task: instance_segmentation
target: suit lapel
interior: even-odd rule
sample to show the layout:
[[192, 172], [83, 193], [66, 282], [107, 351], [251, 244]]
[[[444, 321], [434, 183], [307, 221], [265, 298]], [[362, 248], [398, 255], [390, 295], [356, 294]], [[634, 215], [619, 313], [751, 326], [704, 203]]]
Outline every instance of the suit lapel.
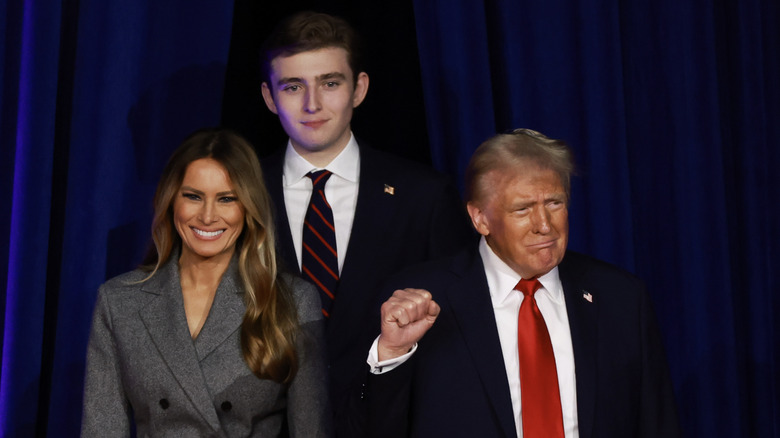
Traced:
[[584, 280], [585, 272], [584, 266], [577, 262], [575, 255], [568, 253], [559, 266], [559, 273], [563, 288], [573, 345], [576, 375], [578, 419], [580, 438], [590, 438], [592, 434], [594, 418], [597, 380], [597, 372], [598, 307], [599, 299], [597, 295], [591, 295], [592, 302], [585, 299], [584, 295], [595, 291], [588, 291], [587, 284]]
[[298, 264], [287, 215], [283, 189], [283, 172], [285, 152], [286, 148], [282, 148], [281, 150], [266, 158], [261, 161], [263, 169], [266, 186], [272, 201], [272, 207], [274, 214], [276, 227], [275, 231], [277, 252], [279, 258], [278, 262], [282, 264], [282, 268], [286, 271], [300, 275], [300, 268]]
[[493, 309], [481, 259], [475, 250], [471, 255], [462, 254], [455, 259], [451, 269], [457, 280], [457, 287], [448, 289], [446, 298], [449, 302], [454, 317], [480, 376], [486, 395], [494, 409], [506, 436], [515, 436], [516, 432], [515, 423], [506, 371]]
[[[362, 315], [376, 303], [370, 302], [376, 295], [373, 290], [347, 297], [341, 294], [364, 290], [360, 284], [354, 285], [349, 284], [359, 280], [365, 269], [370, 269], [370, 260], [365, 257], [366, 249], [379, 250], [377, 238], [381, 235], [383, 229], [392, 226], [391, 221], [392, 215], [387, 212], [387, 208], [393, 208], [391, 202], [393, 197], [384, 192], [385, 178], [381, 162], [378, 163], [370, 148], [360, 147], [360, 179], [356, 207], [345, 260], [340, 278], [336, 301], [333, 311], [333, 317], [328, 321], [327, 330], [330, 340], [332, 333], [343, 333], [343, 327], [339, 327], [340, 324], [354, 324], [354, 315]], [[348, 318], [339, 318], [338, 314], [352, 315]]]
[[177, 256], [173, 258], [142, 286], [142, 291], [159, 296], [139, 311], [140, 317], [157, 349], [176, 380], [205, 421], [215, 430], [220, 430], [219, 421], [198, 362], [197, 355], [187, 325], [178, 273]]

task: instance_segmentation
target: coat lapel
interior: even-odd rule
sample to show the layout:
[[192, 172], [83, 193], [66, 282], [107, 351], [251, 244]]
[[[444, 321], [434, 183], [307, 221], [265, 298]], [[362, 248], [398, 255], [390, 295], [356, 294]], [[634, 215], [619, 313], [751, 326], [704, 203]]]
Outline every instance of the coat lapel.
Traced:
[[[360, 284], [351, 284], [365, 277], [365, 269], [370, 269], [370, 260], [365, 257], [367, 249], [377, 251], [382, 250], [378, 245], [378, 236], [382, 236], [382, 230], [392, 226], [391, 219], [393, 215], [387, 210], [396, 208], [392, 202], [395, 198], [384, 192], [385, 179], [381, 164], [376, 161], [374, 156], [369, 148], [361, 147], [360, 180], [354, 218], [345, 260], [342, 270], [332, 318], [328, 321], [327, 332], [330, 340], [334, 333], [343, 333], [345, 329], [342, 324], [354, 325], [354, 315], [364, 314], [367, 309], [374, 309], [375, 290], [348, 296], [342, 294], [354, 291], [364, 291]], [[350, 315], [346, 318], [339, 318], [338, 314]]]
[[[584, 266], [576, 262], [576, 256], [568, 253], [559, 266], [559, 274], [563, 287], [573, 346], [576, 374], [578, 421], [580, 438], [591, 438], [594, 419], [597, 378], [597, 362], [598, 316], [599, 298], [595, 290], [589, 290], [584, 280], [585, 272]], [[585, 298], [585, 294], [590, 294], [590, 301]]]
[[178, 273], [177, 256], [173, 258], [142, 286], [143, 291], [158, 296], [139, 311], [140, 317], [157, 349], [176, 380], [205, 421], [216, 431], [221, 427], [198, 362], [197, 354], [189, 332], [183, 305], [183, 301]]
[[448, 290], [446, 298], [450, 304], [454, 317], [480, 376], [486, 394], [497, 415], [506, 436], [515, 436], [516, 432], [510, 392], [495, 318], [482, 262], [477, 252], [473, 251], [470, 255], [461, 254], [455, 260], [452, 266], [452, 272], [458, 279], [456, 288]]
[[283, 270], [300, 275], [300, 268], [299, 268], [290, 230], [289, 221], [287, 216], [283, 190], [283, 172], [285, 151], [285, 147], [261, 161], [266, 185], [273, 207], [276, 227], [275, 232], [278, 260]]

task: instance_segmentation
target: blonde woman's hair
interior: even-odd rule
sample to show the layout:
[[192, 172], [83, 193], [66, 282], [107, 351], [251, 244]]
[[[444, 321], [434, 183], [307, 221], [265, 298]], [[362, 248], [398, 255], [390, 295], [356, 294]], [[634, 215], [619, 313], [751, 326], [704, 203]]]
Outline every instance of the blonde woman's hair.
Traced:
[[181, 239], [173, 226], [173, 204], [189, 164], [199, 159], [210, 158], [221, 164], [229, 175], [238, 199], [245, 211], [244, 227], [236, 243], [236, 252], [238, 259], [238, 271], [244, 290], [246, 309], [241, 328], [241, 343], [244, 360], [257, 377], [284, 383], [289, 382], [297, 372], [298, 360], [295, 349], [295, 343], [298, 332], [298, 321], [294, 301], [288, 286], [281, 281], [277, 270], [271, 202], [265, 186], [259, 161], [251, 145], [243, 137], [227, 129], [204, 129], [191, 134], [174, 152], [163, 171], [154, 199], [154, 217], [152, 227], [152, 237], [155, 247], [146, 258], [146, 269], [151, 271], [149, 278], [168, 261], [181, 245]]

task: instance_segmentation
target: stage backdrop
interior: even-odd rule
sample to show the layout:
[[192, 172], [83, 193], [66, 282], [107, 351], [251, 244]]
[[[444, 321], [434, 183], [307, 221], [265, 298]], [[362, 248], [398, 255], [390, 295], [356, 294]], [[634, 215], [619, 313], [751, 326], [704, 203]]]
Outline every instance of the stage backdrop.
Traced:
[[581, 168], [573, 187], [570, 246], [626, 267], [647, 281], [662, 328], [684, 431], [691, 437], [780, 437], [780, 206], [780, 65], [780, 5], [776, 0], [720, 1], [657, 0], [650, 2], [549, 0], [545, 1], [496, 0], [480, 2], [464, 0], [418, 0], [414, 3], [432, 154], [437, 167], [461, 174], [475, 145], [493, 132], [526, 126], [570, 142]]
[[148, 242], [152, 197], [156, 181], [169, 154], [190, 130], [220, 124], [221, 97], [232, 22], [232, 5], [206, 1], [150, 1], [128, 2], [80, 1], [49, 2], [29, 0], [2, 2], [3, 35], [2, 70], [2, 193], [10, 208], [2, 209], [3, 269], [5, 290], [0, 398], [0, 437], [62, 436], [78, 436], [86, 344], [97, 287], [107, 278], [136, 266]]
[[[780, 168], [780, 8], [775, 0], [626, 2], [617, 0], [415, 0], [377, 7], [362, 1], [298, 1], [295, 8], [313, 8], [346, 16], [367, 38], [371, 84], [368, 101], [356, 114], [355, 132], [372, 144], [431, 164], [459, 181], [468, 158], [481, 141], [498, 131], [524, 126], [570, 142], [581, 168], [572, 188], [571, 246], [630, 269], [648, 282], [663, 333], [684, 431], [689, 437], [780, 437], [780, 287], [774, 275], [780, 271], [780, 196], [775, 168]], [[293, 12], [292, 6], [262, 5], [250, 0], [229, 4], [201, 1], [131, 2], [0, 0], [0, 190], [9, 207], [0, 210], [0, 281], [6, 286], [0, 301], [1, 352], [0, 385], [0, 436], [78, 436], [85, 348], [97, 286], [108, 278], [135, 266], [148, 245], [152, 190], [168, 155], [189, 131], [222, 123], [236, 128], [253, 140], [263, 155], [284, 141], [274, 120], [261, 105], [252, 52], [280, 16]]]

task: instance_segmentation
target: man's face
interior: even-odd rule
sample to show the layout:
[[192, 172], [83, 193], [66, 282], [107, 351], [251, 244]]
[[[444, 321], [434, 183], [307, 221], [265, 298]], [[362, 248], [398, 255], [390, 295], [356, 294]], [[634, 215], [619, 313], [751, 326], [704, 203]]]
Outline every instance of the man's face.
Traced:
[[305, 52], [286, 57], [276, 57], [270, 64], [270, 83], [262, 83], [262, 94], [269, 109], [279, 116], [282, 125], [297, 152], [306, 158], [328, 156], [331, 160], [345, 147], [350, 138], [350, 124], [353, 111], [364, 99], [368, 86], [368, 75], [361, 71], [355, 83], [353, 79], [354, 75], [347, 61], [347, 52], [343, 49], [334, 47]]
[[532, 163], [526, 163], [511, 169], [494, 171], [485, 175], [489, 193], [482, 193], [483, 198], [469, 202], [467, 207], [474, 226], [480, 234], [484, 235], [489, 246], [501, 259], [524, 279], [540, 276], [545, 274], [560, 263], [564, 256], [568, 238], [568, 221], [567, 196], [557, 173], [551, 170], [543, 169]]

